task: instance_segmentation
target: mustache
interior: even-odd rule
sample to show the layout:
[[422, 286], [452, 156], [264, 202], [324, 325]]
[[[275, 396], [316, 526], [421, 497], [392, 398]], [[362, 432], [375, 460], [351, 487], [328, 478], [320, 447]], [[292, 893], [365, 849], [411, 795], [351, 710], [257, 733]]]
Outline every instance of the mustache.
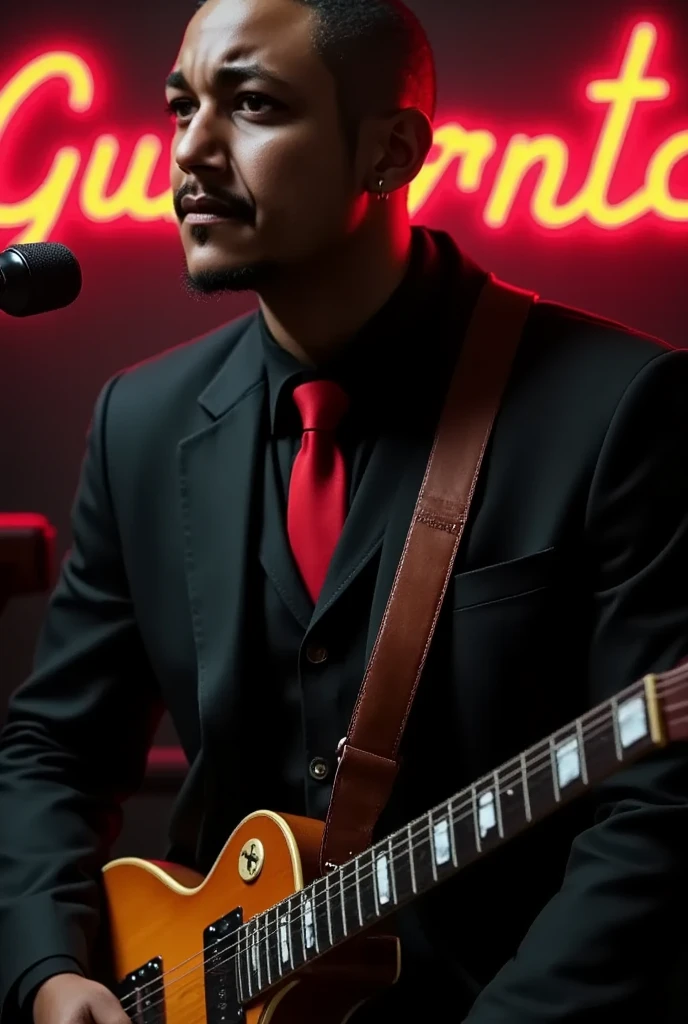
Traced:
[[[251, 226], [255, 226], [255, 208], [246, 198], [232, 193], [203, 187], [203, 194], [226, 205], [231, 216]], [[179, 222], [183, 221], [186, 214], [181, 205], [182, 201], [187, 195], [192, 196], [198, 194], [198, 190], [189, 184], [185, 184], [173, 195], [173, 202], [175, 213]]]

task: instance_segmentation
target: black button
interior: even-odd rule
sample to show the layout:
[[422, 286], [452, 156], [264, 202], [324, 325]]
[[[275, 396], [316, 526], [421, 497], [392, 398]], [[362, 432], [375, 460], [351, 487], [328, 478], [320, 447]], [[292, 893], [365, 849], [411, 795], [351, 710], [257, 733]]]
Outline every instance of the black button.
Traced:
[[316, 757], [311, 762], [309, 766], [309, 773], [314, 780], [319, 781], [324, 781], [329, 776], [330, 768], [328, 763], [324, 758]]
[[306, 658], [311, 664], [318, 665], [325, 663], [328, 659], [329, 653], [327, 649], [323, 647], [319, 647], [314, 645], [309, 645], [306, 650]]

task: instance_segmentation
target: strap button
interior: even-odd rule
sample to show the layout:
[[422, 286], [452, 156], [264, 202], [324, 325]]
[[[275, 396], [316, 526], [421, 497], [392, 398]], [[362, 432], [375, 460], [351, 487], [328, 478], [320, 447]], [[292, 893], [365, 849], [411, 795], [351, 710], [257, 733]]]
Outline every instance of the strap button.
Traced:
[[311, 762], [309, 766], [309, 773], [314, 780], [319, 781], [323, 781], [328, 777], [330, 769], [328, 762], [324, 759], [316, 756]]
[[324, 664], [328, 659], [329, 655], [327, 648], [311, 645], [306, 648], [306, 657], [309, 663], [316, 665]]

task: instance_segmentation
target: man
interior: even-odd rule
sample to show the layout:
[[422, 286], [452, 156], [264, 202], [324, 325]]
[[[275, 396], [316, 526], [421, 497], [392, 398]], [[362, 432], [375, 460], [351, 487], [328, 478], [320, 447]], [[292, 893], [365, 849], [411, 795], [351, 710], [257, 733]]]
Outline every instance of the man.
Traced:
[[[163, 707], [169, 708], [191, 767], [173, 816], [169, 858], [207, 872], [238, 820], [260, 807], [325, 818], [336, 759], [391, 586], [425, 467], [446, 383], [485, 275], [443, 234], [409, 228], [406, 190], [430, 151], [436, 87], [431, 52], [416, 19], [392, 0], [208, 0], [192, 18], [167, 88], [175, 129], [172, 181], [190, 282], [202, 292], [255, 288], [261, 311], [114, 378], [97, 401], [73, 517], [73, 545], [50, 605], [32, 677], [13, 698], [0, 747], [0, 999], [42, 1024], [122, 1024], [118, 1001], [92, 979], [99, 918], [98, 875], [120, 821], [120, 803], [141, 785], [147, 752]], [[383, 836], [651, 670], [667, 670], [688, 653], [688, 462], [688, 355], [621, 328], [545, 302], [535, 305], [523, 338], [404, 743], [402, 772], [379, 829]], [[680, 949], [671, 933], [684, 921], [688, 815], [688, 771], [684, 748], [676, 746], [615, 775], [589, 802], [579, 800], [398, 915], [403, 970], [397, 986], [355, 1014], [356, 1024], [438, 1016], [478, 1024], [669, 1020], [669, 985]], [[327, 532], [304, 485], [309, 445], [326, 447], [347, 519]]]

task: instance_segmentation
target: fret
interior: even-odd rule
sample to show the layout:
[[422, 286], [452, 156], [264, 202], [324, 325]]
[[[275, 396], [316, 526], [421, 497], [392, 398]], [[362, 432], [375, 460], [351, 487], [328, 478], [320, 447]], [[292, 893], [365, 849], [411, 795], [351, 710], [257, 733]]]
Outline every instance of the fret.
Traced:
[[451, 861], [454, 867], [458, 868], [459, 864], [456, 846], [456, 842], [454, 824], [455, 811], [453, 806], [454, 802], [454, 797], [447, 803], [447, 817], [449, 829], [449, 833], [451, 848]]
[[414, 871], [417, 890], [421, 892], [427, 891], [432, 886], [434, 879], [434, 861], [430, 817], [426, 815], [414, 823], [412, 834], [414, 866]]
[[331, 876], [328, 874], [325, 878], [325, 895], [327, 919], [328, 931], [328, 940], [330, 947], [334, 944], [334, 940], [332, 926], [331, 903], [330, 894], [330, 880]]
[[359, 864], [359, 860], [357, 857], [354, 863], [355, 890], [356, 892], [356, 901], [358, 920], [359, 927], [363, 925], [363, 921], [361, 903], [360, 883], [359, 874], [360, 869]]
[[498, 772], [497, 784], [499, 796], [499, 808], [501, 824], [501, 835], [507, 838], [517, 833], [526, 827], [529, 823], [530, 810], [528, 800], [527, 776], [524, 771], [524, 759], [520, 757], [505, 764]]
[[306, 954], [303, 935], [301, 894], [297, 893], [288, 899], [289, 929], [290, 927], [290, 947], [291, 951], [293, 968], [296, 969], [304, 964], [306, 960]]
[[373, 848], [365, 852], [357, 858], [358, 872], [358, 889], [359, 903], [362, 919], [364, 925], [374, 921], [378, 918], [377, 901], [376, 876], [378, 868], [375, 858], [377, 848]]
[[474, 784], [471, 788], [472, 809], [473, 821], [474, 841], [477, 852], [481, 852], [482, 846], [480, 836], [480, 828], [478, 816], [478, 798], [476, 788]]
[[346, 937], [345, 923], [343, 919], [342, 886], [342, 873], [340, 868], [334, 870], [328, 875], [329, 889], [330, 919], [332, 934], [332, 945], [338, 942]]
[[342, 916], [346, 935], [350, 935], [360, 927], [359, 920], [358, 889], [356, 875], [356, 861], [347, 864], [342, 867]]
[[392, 891], [392, 898], [395, 905], [398, 901], [397, 892], [396, 875], [397, 867], [395, 863], [395, 858], [393, 852], [393, 840], [391, 836], [388, 841], [389, 872]]
[[302, 917], [301, 926], [303, 939], [304, 957], [306, 961], [317, 952], [315, 925], [312, 889], [309, 887], [301, 892], [301, 913]]
[[493, 774], [494, 786], [495, 802], [498, 833], [500, 838], [504, 838], [503, 819], [502, 820], [501, 798], [499, 776], [499, 770], [495, 770]]
[[408, 847], [410, 870], [412, 888], [412, 892], [416, 894], [418, 890], [415, 869], [415, 862], [413, 845], [412, 828], [411, 824], [409, 824], [407, 832], [408, 840]]
[[529, 823], [532, 819], [532, 813], [530, 801], [529, 784], [527, 766], [526, 756], [525, 752], [520, 755], [521, 773], [521, 781], [526, 819]]
[[428, 814], [431, 850], [431, 859], [433, 880], [437, 882], [437, 872], [436, 851], [434, 839], [434, 834], [433, 813], [432, 809]]
[[616, 697], [613, 697], [610, 702], [611, 712], [611, 717], [613, 729], [616, 757], [618, 761], [623, 761], [623, 752], [620, 738], [618, 722], [618, 702]]
[[584, 786], [588, 786], [587, 758], [585, 748], [585, 742], [581, 718], [576, 718], [576, 733], [578, 741], [580, 757], [581, 777]]
[[313, 903], [314, 925], [316, 936], [316, 947], [319, 954], [330, 948], [328, 917], [327, 890], [327, 883], [325, 878], [321, 878], [314, 883], [311, 887], [313, 895]]
[[283, 974], [286, 968], [294, 969], [294, 961], [292, 947], [291, 922], [291, 914], [288, 902], [286, 906], [278, 907], [276, 911], [278, 934], [278, 943], [279, 953], [280, 973]]
[[549, 739], [550, 766], [552, 777], [552, 782], [555, 802], [559, 804], [560, 798], [560, 792], [557, 774], [557, 763], [554, 739], [551, 735]]

